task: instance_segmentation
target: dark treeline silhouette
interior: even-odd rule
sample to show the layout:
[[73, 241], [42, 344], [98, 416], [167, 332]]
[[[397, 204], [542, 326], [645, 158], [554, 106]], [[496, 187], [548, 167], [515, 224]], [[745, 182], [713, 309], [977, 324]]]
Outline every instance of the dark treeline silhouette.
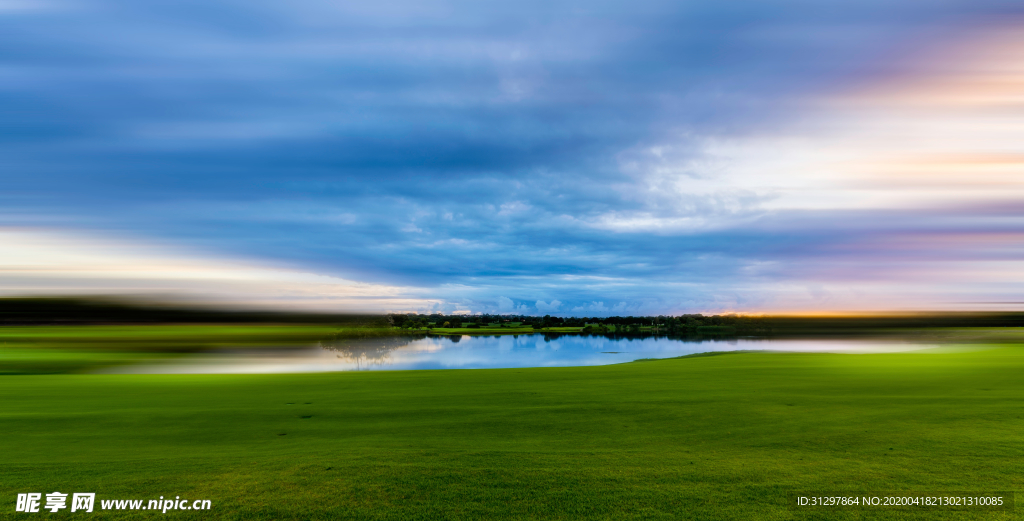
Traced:
[[382, 315], [307, 313], [207, 309], [96, 298], [0, 298], [0, 325], [91, 325], [108, 324], [261, 323], [330, 324], [352, 326], [387, 327], [386, 318]]
[[675, 316], [575, 317], [508, 315], [389, 314], [386, 319], [392, 326], [402, 328], [465, 328], [525, 326], [538, 330], [563, 327], [578, 327], [585, 333], [635, 335], [640, 334], [685, 335], [748, 336], [854, 335], [875, 333], [879, 331], [952, 327], [1024, 327], [1024, 312], [963, 312], [958, 313], [879, 314], [875, 315], [825, 316], [760, 316], [687, 314]]
[[486, 314], [482, 315], [400, 314], [377, 315], [224, 310], [99, 298], [0, 298], [0, 325], [149, 324], [174, 323], [265, 323], [330, 324], [341, 326], [409, 329], [434, 328], [530, 327], [536, 330], [555, 328], [579, 328], [582, 333], [625, 335], [648, 335], [757, 336], [846, 335], [871, 334], [884, 330], [987, 327], [1024, 327], [1024, 312], [981, 312], [890, 314], [838, 316], [758, 316], [686, 314], [673, 316], [571, 317]]

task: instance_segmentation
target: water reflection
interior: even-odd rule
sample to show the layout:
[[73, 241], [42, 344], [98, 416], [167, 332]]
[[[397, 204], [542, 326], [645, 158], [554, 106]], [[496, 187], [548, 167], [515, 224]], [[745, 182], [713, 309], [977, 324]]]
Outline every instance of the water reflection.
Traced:
[[667, 358], [706, 352], [741, 350], [840, 352], [895, 352], [929, 348], [934, 346], [891, 341], [863, 340], [841, 340], [683, 339], [654, 335], [585, 335], [544, 333], [540, 334], [481, 336], [413, 336], [353, 339], [330, 338], [311, 348], [286, 352], [206, 355], [181, 363], [155, 366], [120, 368], [119, 372], [166, 373], [258, 373], [374, 370], [449, 369], [581, 366], [623, 363], [645, 358]]
[[375, 366], [385, 366], [391, 363], [390, 353], [399, 348], [404, 347], [416, 340], [426, 338], [426, 334], [416, 336], [388, 337], [361, 339], [342, 338], [336, 337], [321, 341], [318, 346], [325, 350], [335, 352], [338, 359], [355, 364], [356, 369], [369, 369]]

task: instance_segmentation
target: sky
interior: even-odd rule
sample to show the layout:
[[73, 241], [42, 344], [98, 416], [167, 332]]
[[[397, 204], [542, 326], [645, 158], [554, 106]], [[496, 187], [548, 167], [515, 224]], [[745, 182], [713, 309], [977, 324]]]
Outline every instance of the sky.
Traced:
[[1024, 6], [1006, 0], [649, 2], [599, 1], [490, 2], [428, 1], [120, 1], [0, 0], [0, 295], [152, 295], [255, 306], [346, 311], [545, 314], [587, 316], [666, 314], [1019, 309], [1024, 303]]

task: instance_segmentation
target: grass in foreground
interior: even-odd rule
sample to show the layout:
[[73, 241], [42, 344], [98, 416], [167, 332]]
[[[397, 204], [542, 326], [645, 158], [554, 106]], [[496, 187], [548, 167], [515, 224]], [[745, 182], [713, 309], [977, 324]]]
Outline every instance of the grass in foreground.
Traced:
[[326, 343], [365, 338], [427, 335], [486, 335], [578, 332], [580, 328], [549, 328], [539, 331], [528, 328], [447, 328], [411, 330], [386, 327], [348, 327], [320, 324], [164, 324], [154, 325], [0, 326], [0, 375], [82, 373], [119, 365], [159, 362], [205, 351], [271, 348], [304, 348], [322, 342]]
[[0, 327], [0, 375], [84, 372], [110, 366], [162, 360], [204, 351], [217, 350], [272, 348], [309, 346], [323, 339], [335, 337], [394, 334], [387, 330], [375, 328], [344, 328], [324, 325], [284, 324], [168, 324], [164, 325], [112, 325]]
[[[1008, 346], [960, 353], [857, 355], [744, 353], [596, 367], [275, 375], [56, 375], [10, 376], [0, 379], [4, 407], [0, 412], [0, 481], [10, 518], [16, 492], [95, 491], [98, 499], [174, 497], [213, 500], [212, 513], [169, 511], [167, 519], [861, 519], [859, 512], [797, 514], [786, 509], [786, 492], [1021, 490], [1024, 483], [1024, 377], [1024, 348]], [[1012, 519], [1019, 513], [911, 513], [884, 511], [864, 515], [873, 519]], [[97, 512], [88, 519], [152, 519], [165, 514]], [[81, 516], [65, 512], [47, 517]]]

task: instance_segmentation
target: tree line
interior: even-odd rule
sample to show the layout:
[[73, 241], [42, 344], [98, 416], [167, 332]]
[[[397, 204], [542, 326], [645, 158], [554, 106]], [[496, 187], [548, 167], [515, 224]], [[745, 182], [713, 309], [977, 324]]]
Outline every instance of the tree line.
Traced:
[[388, 314], [387, 321], [391, 326], [406, 329], [509, 327], [531, 327], [538, 330], [552, 328], [579, 328], [586, 333], [621, 333], [683, 335], [790, 336], [812, 335], [816, 336], [870, 334], [885, 330], [923, 329], [945, 327], [1024, 327], [1024, 312], [952, 312], [944, 313], [890, 314], [835, 316], [760, 316], [725, 314], [721, 315], [694, 314], [647, 316], [577, 317], [482, 314], [478, 315], [411, 314]]
[[946, 312], [832, 316], [757, 316], [728, 314], [716, 315], [692, 314], [647, 316], [577, 317], [484, 314], [478, 315], [459, 315], [402, 313], [380, 314], [331, 313], [234, 310], [112, 298], [84, 297], [0, 297], [0, 326], [43, 325], [211, 323], [269, 323], [332, 324], [340, 327], [378, 329], [383, 333], [389, 328], [440, 328], [529, 327], [539, 330], [558, 328], [575, 328], [586, 333], [761, 336], [840, 335], [872, 334], [880, 330], [925, 329], [947, 327], [989, 327], [1012, 328], [1024, 327], [1024, 312]]

